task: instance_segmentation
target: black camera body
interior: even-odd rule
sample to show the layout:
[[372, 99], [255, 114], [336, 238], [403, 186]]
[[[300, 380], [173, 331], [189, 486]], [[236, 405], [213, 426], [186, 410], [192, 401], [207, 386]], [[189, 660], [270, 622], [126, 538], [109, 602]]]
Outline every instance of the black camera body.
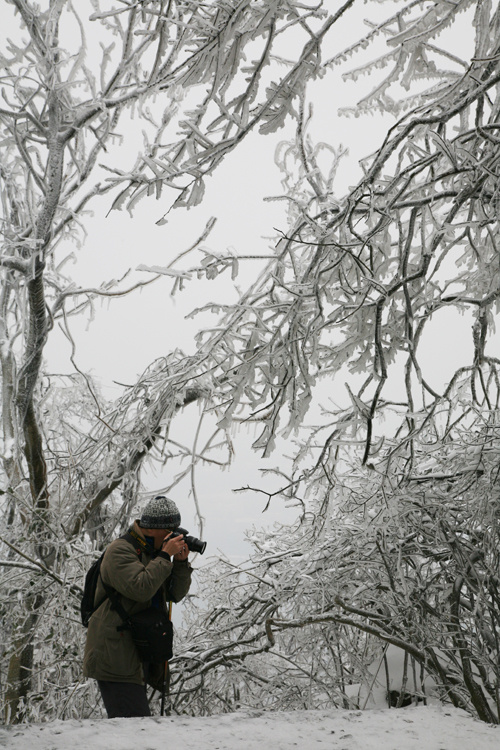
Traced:
[[185, 529], [181, 527], [178, 527], [172, 531], [171, 539], [172, 538], [182, 535], [188, 548], [191, 552], [196, 552], [200, 554], [203, 554], [206, 548], [206, 543], [193, 536], [189, 535], [189, 532]]

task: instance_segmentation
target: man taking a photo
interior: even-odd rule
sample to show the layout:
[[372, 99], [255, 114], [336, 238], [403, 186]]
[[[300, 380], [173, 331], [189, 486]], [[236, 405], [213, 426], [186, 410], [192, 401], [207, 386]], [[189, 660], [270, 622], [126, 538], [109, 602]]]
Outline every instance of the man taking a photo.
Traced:
[[90, 618], [83, 666], [84, 676], [96, 679], [109, 718], [146, 716], [150, 715], [146, 691], [146, 683], [160, 690], [164, 679], [164, 662], [154, 659], [146, 663], [141, 660], [130, 630], [124, 627], [124, 622], [116, 607], [130, 616], [149, 608], [155, 608], [166, 614], [169, 601], [178, 602], [188, 593], [191, 581], [191, 567], [188, 561], [189, 550], [182, 535], [172, 536], [172, 532], [181, 524], [180, 512], [173, 501], [163, 496], [157, 496], [148, 502], [140, 518], [133, 525], [125, 536], [112, 542], [103, 557], [94, 602], [96, 609]]

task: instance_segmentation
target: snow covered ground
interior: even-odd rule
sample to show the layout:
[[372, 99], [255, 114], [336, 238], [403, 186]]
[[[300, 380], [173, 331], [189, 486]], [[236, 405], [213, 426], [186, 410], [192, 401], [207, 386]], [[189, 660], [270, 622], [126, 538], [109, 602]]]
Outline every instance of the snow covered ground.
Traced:
[[197, 718], [181, 716], [158, 718], [58, 721], [46, 724], [0, 727], [0, 746], [12, 750], [138, 750], [165, 750], [172, 747], [187, 750], [277, 750], [323, 748], [337, 750], [497, 750], [500, 746], [500, 727], [487, 725], [473, 719], [461, 710], [442, 706], [359, 711], [340, 710], [265, 713], [258, 711], [245, 711], [213, 717]]

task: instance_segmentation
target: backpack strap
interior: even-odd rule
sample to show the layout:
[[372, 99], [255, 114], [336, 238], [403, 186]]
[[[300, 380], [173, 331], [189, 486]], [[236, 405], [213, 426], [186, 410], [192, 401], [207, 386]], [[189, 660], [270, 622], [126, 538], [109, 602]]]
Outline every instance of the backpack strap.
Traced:
[[103, 582], [102, 582], [104, 587], [106, 591], [107, 598], [109, 598], [111, 602], [111, 609], [115, 610], [123, 621], [123, 626], [117, 626], [117, 631], [121, 631], [127, 629], [129, 629], [130, 625], [129, 618], [129, 614], [122, 605], [120, 601], [120, 594], [114, 589]]
[[[134, 548], [140, 560], [142, 561], [142, 551], [147, 548], [147, 544], [131, 528], [130, 530], [120, 537], [118, 538], [127, 540]], [[92, 615], [109, 597], [112, 602], [114, 607], [123, 618], [117, 607], [115, 607], [114, 600], [119, 596], [116, 590], [104, 583], [99, 568], [99, 576], [100, 578], [106, 593], [99, 603], [93, 608]], [[101, 557], [101, 564], [105, 553], [105, 551]], [[125, 614], [125, 610], [119, 605]], [[117, 596], [113, 597], [112, 592]], [[141, 546], [136, 543], [139, 542]]]

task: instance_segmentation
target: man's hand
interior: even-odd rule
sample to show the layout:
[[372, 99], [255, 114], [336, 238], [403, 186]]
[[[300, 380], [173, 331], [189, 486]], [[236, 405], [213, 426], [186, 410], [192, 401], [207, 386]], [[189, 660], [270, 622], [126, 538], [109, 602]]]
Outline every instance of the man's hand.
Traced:
[[189, 550], [182, 535], [172, 537], [172, 531], [164, 540], [161, 548], [161, 550], [170, 556], [173, 556], [175, 560], [186, 560], [189, 554]]
[[184, 561], [188, 559], [189, 549], [185, 541], [181, 549], [178, 553], [174, 554], [174, 560], [180, 561]]

